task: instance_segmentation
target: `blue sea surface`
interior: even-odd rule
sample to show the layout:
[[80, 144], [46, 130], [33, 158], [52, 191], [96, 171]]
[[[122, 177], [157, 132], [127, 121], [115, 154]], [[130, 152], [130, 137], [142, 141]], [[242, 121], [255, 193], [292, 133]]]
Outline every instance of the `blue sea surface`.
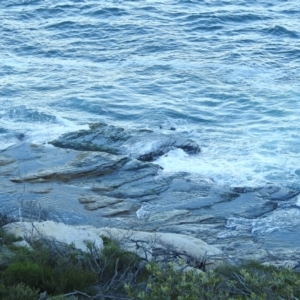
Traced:
[[126, 128], [147, 128], [155, 131], [164, 130], [166, 134], [172, 134], [171, 128], [195, 140], [202, 148], [201, 154], [189, 156], [177, 148], [156, 161], [163, 166], [165, 173], [184, 171], [208, 176], [221, 185], [238, 186], [258, 186], [269, 183], [299, 188], [300, 167], [299, 163], [300, 133], [300, 10], [298, 1], [265, 0], [261, 1], [207, 1], [185, 0], [149, 1], [8, 0], [0, 2], [0, 147], [3, 149], [18, 142], [22, 138], [30, 142], [45, 143], [66, 132], [79, 130], [94, 122], [102, 122]]

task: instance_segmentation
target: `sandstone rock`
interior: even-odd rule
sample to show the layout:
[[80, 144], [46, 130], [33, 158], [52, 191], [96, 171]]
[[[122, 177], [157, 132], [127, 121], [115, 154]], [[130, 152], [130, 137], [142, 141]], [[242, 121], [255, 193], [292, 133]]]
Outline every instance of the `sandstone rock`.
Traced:
[[207, 238], [208, 240], [210, 236], [212, 237], [217, 235], [220, 231], [220, 227], [223, 227], [223, 224], [182, 224], [176, 225], [178, 224], [172, 224], [174, 225], [169, 225], [160, 227], [157, 231], [160, 232], [179, 233], [188, 235], [196, 237]]
[[28, 174], [22, 177], [18, 178], [12, 178], [11, 181], [16, 182], [34, 182], [57, 181], [61, 181], [65, 182], [69, 181], [73, 179], [91, 176], [96, 176], [108, 174], [112, 172], [117, 169], [128, 161], [127, 157], [119, 157], [105, 153], [91, 152], [77, 152], [76, 157], [67, 163], [67, 164], [57, 167], [41, 170], [35, 173]]
[[91, 243], [101, 250], [104, 245], [100, 236], [106, 236], [114, 239], [118, 241], [123, 249], [127, 251], [131, 251], [136, 253], [143, 258], [159, 260], [159, 259], [167, 256], [170, 257], [176, 257], [185, 259], [190, 265], [196, 261], [206, 260], [207, 266], [212, 267], [216, 266], [222, 258], [222, 250], [210, 245], [200, 239], [181, 234], [165, 233], [158, 233], [126, 230], [114, 228], [98, 228], [90, 226], [69, 226], [62, 223], [56, 223], [52, 221], [46, 221], [41, 223], [35, 222], [31, 223], [27, 222], [16, 222], [4, 226], [4, 230], [8, 233], [26, 239], [18, 244], [28, 246], [27, 240], [46, 238], [52, 239], [65, 244], [72, 244], [78, 249], [84, 251], [88, 251], [87, 243]]
[[46, 194], [51, 192], [52, 188], [46, 188], [48, 189], [35, 190], [31, 190], [32, 193], [37, 194]]
[[3, 166], [13, 163], [15, 160], [11, 158], [1, 155], [0, 156], [0, 166]]
[[284, 268], [295, 269], [299, 266], [299, 262], [297, 261], [290, 260], [284, 261], [275, 261], [277, 260], [273, 261], [264, 262], [263, 265], [270, 266], [270, 265], [274, 266], [278, 268]]
[[84, 204], [84, 207], [88, 210], [97, 210], [97, 209], [106, 207], [123, 201], [122, 199], [113, 198], [105, 196], [100, 196], [96, 197], [82, 197], [78, 199], [79, 203]]
[[149, 259], [158, 259], [158, 260], [164, 256], [178, 254], [181, 258], [186, 259], [186, 261], [206, 259], [207, 267], [209, 268], [213, 268], [220, 264], [222, 260], [222, 250], [208, 244], [200, 239], [181, 234], [147, 232], [126, 230], [114, 228], [89, 228], [89, 229], [101, 235], [117, 240], [123, 249], [137, 253], [140, 257]]
[[22, 247], [30, 249], [32, 249], [30, 245], [27, 241], [23, 240], [21, 241], [19, 241], [13, 242], [13, 245], [17, 247]]
[[140, 205], [136, 203], [125, 202], [124, 200], [124, 202], [120, 202], [110, 206], [104, 207], [106, 208], [101, 209], [100, 214], [105, 217], [118, 217], [122, 215], [126, 215], [126, 216], [130, 215], [134, 215], [134, 213], [138, 208]]
[[17, 237], [20, 237], [26, 240], [38, 239], [42, 237], [52, 239], [62, 243], [68, 244], [72, 244], [78, 249], [84, 251], [88, 251], [87, 243], [93, 243], [97, 248], [102, 249], [103, 245], [102, 240], [98, 234], [94, 232], [88, 231], [82, 228], [78, 228], [74, 226], [69, 226], [63, 223], [56, 223], [52, 221], [46, 221], [41, 223], [35, 222], [30, 223], [28, 222], [17, 222], [6, 225], [2, 228], [9, 234], [13, 234]]
[[175, 218], [179, 216], [183, 216], [184, 215], [185, 217], [190, 213], [189, 210], [173, 210], [171, 211], [164, 212], [160, 213], [157, 213], [148, 217], [145, 217], [145, 221], [150, 223], [151, 222], [165, 222], [168, 220], [174, 219]]

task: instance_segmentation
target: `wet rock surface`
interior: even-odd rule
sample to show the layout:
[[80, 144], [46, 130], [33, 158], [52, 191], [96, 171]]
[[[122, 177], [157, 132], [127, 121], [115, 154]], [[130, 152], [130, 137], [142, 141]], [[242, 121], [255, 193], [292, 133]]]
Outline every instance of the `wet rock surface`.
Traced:
[[[195, 142], [185, 140], [176, 135], [165, 136], [160, 133], [145, 131], [130, 132], [113, 126], [99, 124], [91, 126], [90, 130], [67, 134], [50, 144], [42, 146], [24, 142], [0, 152], [0, 178], [1, 186], [0, 201], [2, 209], [15, 210], [16, 215], [22, 215], [22, 205], [36, 201], [49, 211], [56, 211], [65, 222], [71, 224], [87, 224], [99, 227], [104, 226], [142, 231], [183, 234], [200, 239], [220, 249], [228, 259], [244, 259], [255, 258], [267, 263], [273, 261], [281, 265], [286, 261], [293, 261], [295, 266], [300, 259], [300, 242], [298, 235], [300, 228], [300, 210], [298, 204], [299, 191], [272, 185], [254, 188], [248, 187], [238, 187], [234, 188], [216, 185], [211, 179], [187, 173], [164, 174], [160, 166], [151, 161], [156, 157], [178, 147], [193, 155], [201, 150]], [[150, 155], [152, 159], [141, 159], [141, 155]]]
[[139, 130], [131, 131], [103, 123], [90, 125], [90, 130], [82, 130], [78, 132], [65, 134], [58, 139], [51, 142], [51, 144], [58, 147], [86, 151], [99, 151], [119, 155], [128, 155], [143, 161], [152, 161], [173, 149], [178, 148], [183, 150], [189, 154], [196, 154], [200, 152], [200, 147], [196, 142], [178, 135], [166, 135], [148, 130]]

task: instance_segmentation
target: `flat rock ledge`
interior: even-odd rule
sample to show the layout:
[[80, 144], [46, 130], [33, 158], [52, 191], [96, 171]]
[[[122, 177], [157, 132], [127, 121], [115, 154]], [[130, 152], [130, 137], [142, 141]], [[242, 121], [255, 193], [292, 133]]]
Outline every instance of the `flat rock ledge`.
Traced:
[[[142, 258], [148, 261], [152, 260], [161, 261], [183, 259], [190, 266], [198, 267], [197, 262], [204, 262], [209, 269], [214, 268], [222, 262], [223, 258], [222, 251], [215, 247], [208, 244], [200, 239], [188, 235], [172, 233], [161, 233], [138, 231], [126, 230], [115, 228], [98, 228], [91, 226], [75, 226], [58, 223], [51, 221], [46, 221], [42, 222], [17, 222], [8, 224], [3, 227], [6, 232], [21, 238], [26, 241], [36, 239], [48, 238], [64, 244], [73, 244], [75, 248], [84, 251], [88, 251], [87, 245], [91, 243], [97, 248], [102, 249], [103, 245], [102, 236], [116, 240], [123, 250], [134, 252]], [[24, 247], [24, 242], [20, 244]]]
[[76, 249], [84, 251], [88, 251], [87, 245], [90, 243], [94, 243], [95, 247], [102, 249], [103, 247], [103, 242], [97, 233], [73, 226], [67, 225], [63, 223], [58, 223], [51, 221], [45, 221], [43, 222], [17, 222], [6, 225], [3, 228], [6, 233], [12, 234], [19, 238], [21, 238], [26, 241], [39, 240], [44, 238], [56, 241], [60, 243], [68, 244], [73, 244]]

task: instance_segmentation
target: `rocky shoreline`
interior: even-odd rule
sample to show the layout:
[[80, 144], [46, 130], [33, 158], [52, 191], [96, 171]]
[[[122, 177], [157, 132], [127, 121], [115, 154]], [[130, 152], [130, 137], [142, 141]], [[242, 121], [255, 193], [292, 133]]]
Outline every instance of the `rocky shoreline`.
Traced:
[[262, 262], [283, 265], [288, 264], [297, 269], [300, 261], [300, 243], [297, 239], [300, 228], [298, 198], [299, 192], [290, 188], [272, 185], [253, 188], [249, 187], [235, 187], [219, 186], [211, 179], [188, 173], [164, 174], [162, 168], [155, 163], [155, 159], [173, 149], [180, 149], [193, 156], [200, 152], [200, 147], [193, 141], [174, 133], [151, 132], [147, 130], [130, 131], [100, 123], [92, 125], [90, 129], [64, 135], [57, 140], [45, 145], [27, 144], [26, 139], [19, 144], [6, 149], [0, 153], [1, 206], [5, 211], [14, 208], [16, 216], [22, 217], [31, 213], [30, 204], [38, 202], [41, 207], [39, 217], [40, 221], [50, 218], [63, 219], [67, 224], [80, 225], [91, 225], [95, 227], [107, 227], [163, 234], [181, 234], [201, 240], [221, 251], [225, 260], [239, 261], [253, 258]]
[[91, 226], [73, 226], [51, 221], [45, 221], [41, 222], [14, 222], [6, 225], [2, 228], [7, 234], [11, 234], [20, 240], [13, 245], [31, 248], [30, 244], [35, 240], [44, 240], [53, 241], [67, 245], [73, 245], [74, 248], [81, 251], [88, 252], [91, 244], [95, 249], [103, 250], [103, 236], [116, 241], [123, 251], [129, 251], [134, 253], [148, 262], [153, 261], [158, 261], [170, 259], [173, 263], [181, 261], [186, 262], [186, 267], [194, 267], [197, 261], [205, 264], [206, 269], [212, 269], [223, 263], [223, 255], [221, 250], [213, 246], [209, 245], [200, 239], [181, 234], [148, 232], [128, 230], [117, 228], [99, 228]]

